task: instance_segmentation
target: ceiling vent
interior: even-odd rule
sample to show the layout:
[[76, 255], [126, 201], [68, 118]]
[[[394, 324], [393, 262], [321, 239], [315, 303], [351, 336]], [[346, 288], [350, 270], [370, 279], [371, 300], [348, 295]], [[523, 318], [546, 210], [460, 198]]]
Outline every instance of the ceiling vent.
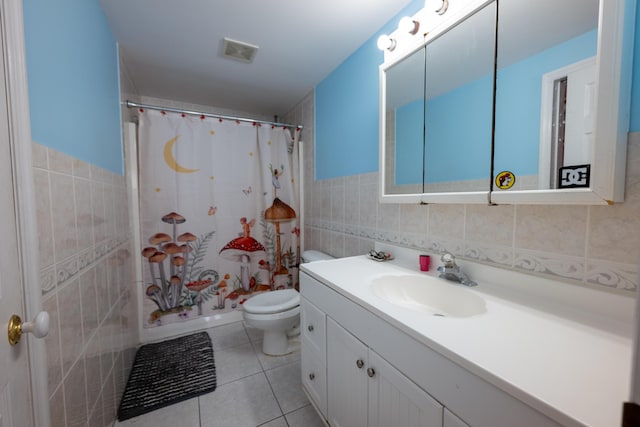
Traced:
[[224, 37], [223, 56], [229, 58], [243, 62], [248, 63], [252, 62], [258, 50], [258, 46], [252, 45], [247, 43], [241, 42], [231, 39]]

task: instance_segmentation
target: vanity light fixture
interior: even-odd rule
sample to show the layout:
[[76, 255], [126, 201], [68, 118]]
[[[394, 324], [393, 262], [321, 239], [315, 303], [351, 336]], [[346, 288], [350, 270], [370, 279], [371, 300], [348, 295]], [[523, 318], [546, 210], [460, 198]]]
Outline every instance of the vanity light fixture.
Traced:
[[419, 21], [414, 20], [410, 17], [406, 16], [399, 21], [399, 25], [398, 28], [403, 32], [405, 32], [414, 35], [418, 32], [420, 25]]
[[382, 34], [377, 40], [377, 47], [381, 50], [387, 50], [392, 51], [395, 49], [396, 45], [396, 40], [385, 34]]
[[443, 3], [440, 8], [435, 11], [437, 13], [440, 15], [442, 15], [446, 13], [448, 9], [449, 5], [449, 0], [443, 0]]

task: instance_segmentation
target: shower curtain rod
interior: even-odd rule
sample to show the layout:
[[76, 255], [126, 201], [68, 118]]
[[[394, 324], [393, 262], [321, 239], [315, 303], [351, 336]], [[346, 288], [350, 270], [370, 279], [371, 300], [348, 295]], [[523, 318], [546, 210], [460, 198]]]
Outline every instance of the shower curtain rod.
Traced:
[[294, 125], [282, 123], [260, 120], [231, 116], [216, 114], [173, 108], [169, 108], [137, 103], [129, 101], [125, 101], [125, 105], [129, 108], [139, 108], [156, 110], [202, 116], [230, 120], [264, 124], [280, 127], [296, 128], [300, 130], [304, 129], [302, 125]]

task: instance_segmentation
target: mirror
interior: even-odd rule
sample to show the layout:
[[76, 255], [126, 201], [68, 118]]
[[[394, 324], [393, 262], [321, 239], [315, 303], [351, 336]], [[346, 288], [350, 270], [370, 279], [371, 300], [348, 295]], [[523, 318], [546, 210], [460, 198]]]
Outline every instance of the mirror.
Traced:
[[424, 189], [426, 193], [487, 191], [491, 167], [495, 41], [496, 3], [493, 2], [473, 14], [426, 45], [426, 105], [425, 112]]
[[500, 2], [498, 24], [497, 74], [495, 106], [496, 110], [493, 168], [491, 203], [544, 204], [609, 204], [623, 201], [630, 99], [632, 44], [634, 28], [634, 13], [632, 2], [621, 0], [574, 0], [550, 1], [505, 0]]
[[[494, 72], [496, 3], [492, 2], [479, 10], [473, 11], [443, 32], [427, 37], [425, 44], [399, 61], [381, 68], [381, 91], [384, 95], [384, 117], [380, 117], [383, 124], [384, 143], [381, 155], [384, 159], [383, 198], [388, 195], [433, 194], [447, 195], [460, 192], [479, 192], [480, 201], [487, 202], [490, 175]], [[420, 196], [419, 201], [431, 201], [429, 196]]]
[[[560, 168], [590, 165], [594, 134], [597, 43], [599, 0], [536, 1], [512, 0], [499, 3], [498, 35], [494, 174], [509, 170], [515, 177], [515, 183], [510, 182], [503, 186], [495, 182], [495, 190], [514, 188], [520, 190], [557, 189], [564, 185], [560, 172]], [[590, 185], [584, 176], [585, 188]]]
[[417, 51], [388, 68], [385, 73], [386, 93], [387, 93], [384, 113], [385, 133], [385, 163], [386, 179], [384, 183], [385, 194], [407, 194], [424, 192], [423, 181], [424, 121], [424, 86], [425, 50], [422, 46]]
[[[385, 52], [385, 63], [380, 66], [380, 156], [381, 202], [396, 203], [586, 204], [603, 204], [623, 201], [630, 100], [635, 3], [627, 0], [501, 0], [499, 4], [485, 0], [474, 0], [450, 10], [449, 17], [440, 17], [426, 8], [414, 17], [426, 24], [419, 30], [426, 35], [420, 46], [410, 40], [405, 51]], [[408, 38], [397, 30], [391, 35], [403, 42]]]

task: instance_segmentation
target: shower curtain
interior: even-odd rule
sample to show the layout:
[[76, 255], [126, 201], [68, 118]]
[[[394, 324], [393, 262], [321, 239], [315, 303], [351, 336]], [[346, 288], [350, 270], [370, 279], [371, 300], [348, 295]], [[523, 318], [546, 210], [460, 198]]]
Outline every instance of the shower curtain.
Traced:
[[298, 286], [299, 243], [298, 130], [263, 124], [152, 110], [141, 110], [139, 116], [138, 167], [139, 171], [140, 223], [142, 245], [144, 312], [145, 328], [243, 309], [242, 304], [254, 294]]

